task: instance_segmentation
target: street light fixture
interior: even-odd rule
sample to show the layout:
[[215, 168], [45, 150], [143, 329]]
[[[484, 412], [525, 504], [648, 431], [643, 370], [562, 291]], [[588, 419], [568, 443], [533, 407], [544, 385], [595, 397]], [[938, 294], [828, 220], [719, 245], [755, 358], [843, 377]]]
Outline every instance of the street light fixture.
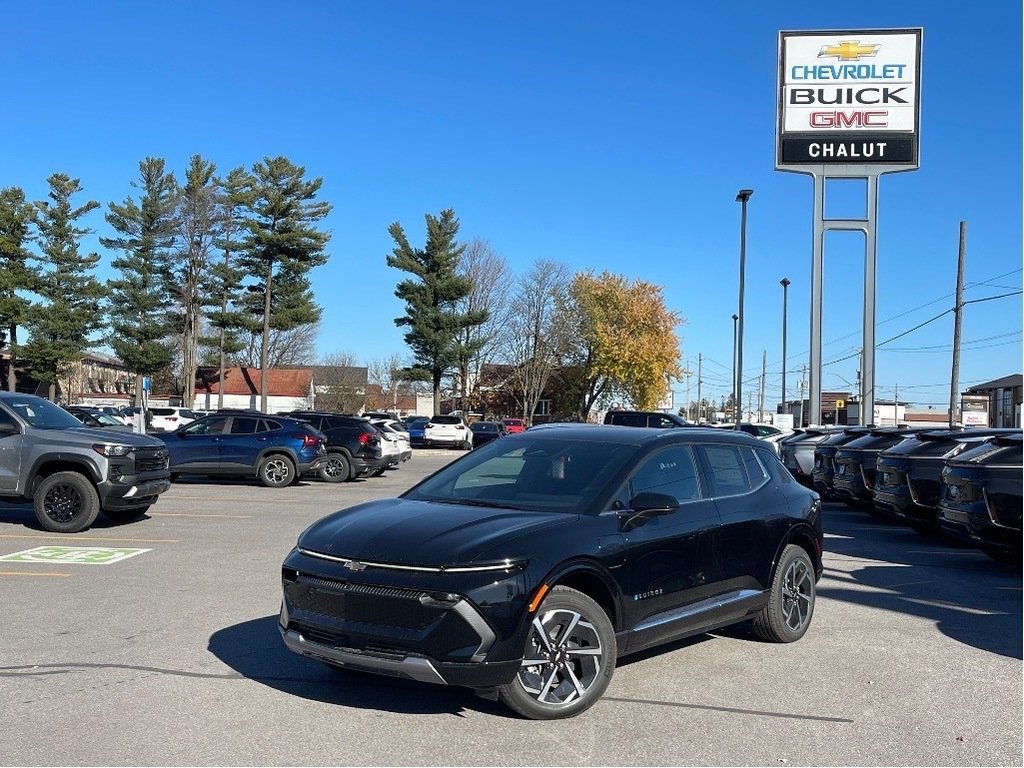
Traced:
[[[739, 266], [738, 329], [736, 360], [736, 399], [738, 404], [742, 399], [743, 343], [744, 321], [745, 256], [746, 244], [746, 232], [747, 202], [754, 192], [750, 189], [742, 189], [737, 193], [736, 201], [741, 203], [741, 221]], [[741, 413], [737, 408], [735, 421], [738, 428], [741, 421]]]
[[782, 332], [782, 414], [788, 414], [788, 404], [786, 396], [786, 369], [787, 347], [787, 310], [788, 286], [792, 283], [788, 278], [784, 277], [779, 281], [783, 288], [783, 309]]
[[733, 338], [732, 361], [732, 392], [734, 415], [737, 407], [736, 403], [737, 371], [736, 364], [737, 342], [737, 328], [738, 314], [732, 314], [733, 326]]

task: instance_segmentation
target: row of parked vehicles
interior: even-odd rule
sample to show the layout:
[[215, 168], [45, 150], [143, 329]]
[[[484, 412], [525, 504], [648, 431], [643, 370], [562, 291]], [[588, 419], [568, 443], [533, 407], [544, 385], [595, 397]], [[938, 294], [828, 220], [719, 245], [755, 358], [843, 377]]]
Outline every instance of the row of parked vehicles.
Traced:
[[824, 496], [910, 526], [924, 534], [940, 533], [960, 543], [978, 547], [990, 557], [1001, 562], [1020, 564], [1022, 555], [1022, 434], [1020, 429], [971, 428], [937, 429], [933, 428], [875, 427], [809, 428], [797, 431], [780, 442], [780, 457], [797, 480]]

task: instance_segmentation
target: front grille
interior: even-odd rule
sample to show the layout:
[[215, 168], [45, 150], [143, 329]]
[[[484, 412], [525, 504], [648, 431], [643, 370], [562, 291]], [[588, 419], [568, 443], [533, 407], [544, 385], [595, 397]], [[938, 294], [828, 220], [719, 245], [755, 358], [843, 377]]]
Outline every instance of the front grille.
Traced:
[[164, 450], [157, 450], [155, 451], [138, 451], [136, 457], [136, 463], [137, 471], [141, 472], [156, 471], [164, 470], [168, 468], [168, 453]]
[[425, 606], [420, 600], [427, 595], [419, 591], [370, 585], [354, 584], [343, 581], [299, 574], [296, 581], [285, 583], [284, 588], [297, 610], [318, 614], [332, 619], [366, 625], [388, 627], [398, 631], [405, 630], [411, 633], [420, 632], [445, 614], [444, 609]]

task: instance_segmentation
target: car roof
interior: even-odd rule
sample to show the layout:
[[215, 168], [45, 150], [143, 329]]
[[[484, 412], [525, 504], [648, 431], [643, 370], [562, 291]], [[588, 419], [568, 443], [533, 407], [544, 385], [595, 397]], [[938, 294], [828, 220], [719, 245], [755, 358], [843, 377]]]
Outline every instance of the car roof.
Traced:
[[745, 432], [722, 430], [709, 427], [690, 427], [686, 429], [637, 427], [614, 425], [574, 423], [563, 423], [556, 429], [532, 429], [518, 435], [511, 435], [508, 439], [516, 439], [524, 435], [531, 435], [540, 439], [556, 441], [565, 439], [599, 442], [607, 442], [638, 445], [661, 442], [672, 443], [714, 442], [765, 447], [765, 442]]

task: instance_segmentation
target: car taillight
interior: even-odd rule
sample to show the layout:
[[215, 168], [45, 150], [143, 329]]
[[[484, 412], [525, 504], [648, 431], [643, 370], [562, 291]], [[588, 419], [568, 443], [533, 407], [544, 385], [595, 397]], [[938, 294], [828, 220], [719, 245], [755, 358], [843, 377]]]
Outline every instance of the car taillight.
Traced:
[[166, 416], [165, 419], [167, 421], [174, 422], [178, 420], [178, 416]]
[[320, 443], [320, 439], [318, 436], [304, 433], [299, 435], [295, 435], [296, 438], [301, 438], [304, 447], [317, 447]]
[[359, 434], [359, 440], [362, 445], [371, 445], [379, 441], [378, 435], [364, 432]]
[[466, 428], [461, 424], [456, 425], [456, 430], [462, 430]]

